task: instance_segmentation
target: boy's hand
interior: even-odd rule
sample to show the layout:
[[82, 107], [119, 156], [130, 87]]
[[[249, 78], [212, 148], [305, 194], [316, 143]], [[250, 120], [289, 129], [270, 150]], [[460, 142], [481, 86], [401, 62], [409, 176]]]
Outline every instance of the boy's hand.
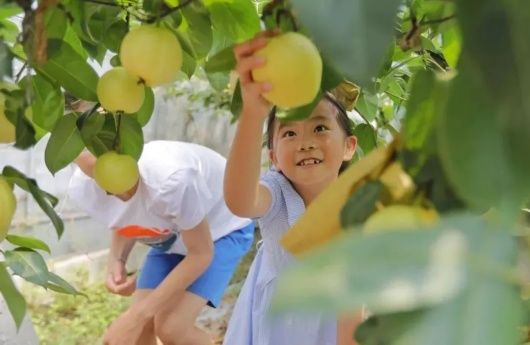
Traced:
[[252, 77], [251, 70], [262, 66], [267, 63], [263, 57], [255, 55], [257, 51], [266, 46], [267, 42], [267, 38], [278, 34], [273, 31], [266, 31], [260, 33], [254, 38], [243, 43], [239, 44], [234, 47], [234, 53], [236, 60], [236, 70], [239, 76], [243, 105], [243, 113], [251, 113], [266, 119], [272, 107], [270, 103], [262, 97], [262, 94], [271, 90], [273, 86], [267, 82], [255, 82]]
[[106, 284], [107, 289], [112, 293], [124, 296], [129, 296], [135, 292], [136, 286], [136, 273], [129, 276], [127, 273], [125, 265], [122, 261], [116, 260], [111, 260], [108, 265]]

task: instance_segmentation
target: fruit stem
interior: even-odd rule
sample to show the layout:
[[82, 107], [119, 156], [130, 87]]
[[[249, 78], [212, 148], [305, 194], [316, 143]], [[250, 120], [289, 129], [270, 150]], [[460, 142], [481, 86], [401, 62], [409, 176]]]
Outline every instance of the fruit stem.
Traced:
[[114, 139], [113, 145], [113, 149], [118, 152], [120, 152], [121, 151], [116, 148], [121, 144], [119, 137], [120, 137], [121, 122], [123, 113], [122, 111], [118, 111], [117, 114], [117, 128], [116, 135]]
[[100, 104], [98, 101], [91, 109], [85, 112], [83, 112], [81, 116], [77, 119], [76, 124], [77, 128], [82, 131], [83, 125], [96, 110], [100, 105]]

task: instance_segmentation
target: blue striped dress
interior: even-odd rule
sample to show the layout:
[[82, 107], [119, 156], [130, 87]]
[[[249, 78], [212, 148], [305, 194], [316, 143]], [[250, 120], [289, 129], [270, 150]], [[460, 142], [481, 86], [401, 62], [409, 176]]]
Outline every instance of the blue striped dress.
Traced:
[[261, 177], [261, 183], [270, 190], [272, 197], [271, 207], [265, 215], [258, 220], [263, 241], [257, 252], [237, 301], [225, 336], [224, 345], [336, 345], [336, 320], [327, 316], [311, 314], [291, 314], [273, 318], [268, 313], [275, 288], [277, 277], [281, 270], [294, 262], [294, 257], [284, 250], [279, 241], [283, 234], [292, 226], [305, 210], [305, 206], [302, 199], [289, 182], [282, 174], [274, 171], [269, 171]]

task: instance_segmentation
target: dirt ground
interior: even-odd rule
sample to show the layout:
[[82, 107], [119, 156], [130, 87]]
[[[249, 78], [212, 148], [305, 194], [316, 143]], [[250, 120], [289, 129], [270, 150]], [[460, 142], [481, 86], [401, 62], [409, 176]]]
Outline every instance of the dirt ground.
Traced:
[[227, 293], [223, 299], [219, 308], [215, 309], [208, 307], [205, 308], [197, 320], [197, 326], [203, 329], [211, 335], [215, 345], [221, 345], [223, 341], [228, 324], [237, 296], [235, 293]]

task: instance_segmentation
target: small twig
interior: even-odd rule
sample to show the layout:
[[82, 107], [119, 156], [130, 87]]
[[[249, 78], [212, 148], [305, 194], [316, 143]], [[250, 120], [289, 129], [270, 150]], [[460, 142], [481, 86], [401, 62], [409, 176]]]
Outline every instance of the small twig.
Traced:
[[[81, 131], [86, 121], [90, 118], [93, 113], [95, 113], [100, 104], [98, 101], [90, 110], [83, 112], [81, 116], [77, 119], [76, 124], [77, 128]], [[80, 109], [75, 109], [73, 105], [74, 102], [73, 102], [69, 104], [70, 109], [71, 109], [76, 112]]]
[[390, 96], [396, 97], [397, 98], [403, 101], [406, 101], [407, 99], [400, 96], [396, 95], [392, 93], [387, 90], [385, 91], [384, 92]]
[[430, 25], [435, 24], [443, 23], [443, 22], [451, 20], [457, 17], [456, 16], [454, 13], [453, 15], [449, 15], [449, 16], [437, 19], [430, 20], [428, 21], [424, 21], [420, 22], [420, 26]]
[[101, 104], [98, 101], [90, 110], [87, 116], [87, 118], [91, 115], [99, 108]]
[[[153, 23], [158, 20], [174, 12], [183, 8], [195, 0], [185, 0], [177, 6], [171, 8], [166, 6], [162, 12], [157, 15], [153, 16], [148, 16], [144, 18], [141, 17], [136, 14], [128, 12], [128, 13], [133, 15], [135, 18], [141, 22], [148, 23]], [[113, 2], [109, 2], [102, 0], [83, 0], [86, 2], [116, 7], [120, 7], [124, 9], [130, 8], [128, 6], [124, 6]]]
[[375, 133], [376, 129], [369, 121], [361, 112], [357, 111], [357, 112], [362, 119], [363, 119], [365, 123], [371, 127], [372, 127]]
[[27, 67], [28, 66], [27, 62], [24, 62], [24, 63], [17, 74], [15, 78], [15, 81], [18, 83], [20, 79], [20, 78]]
[[88, 2], [98, 4], [110, 6], [115, 7], [122, 7], [122, 6], [118, 4], [113, 2], [109, 2], [101, 0], [85, 0], [83, 1]]
[[388, 75], [394, 71], [407, 64], [413, 60], [415, 59], [422, 58], [422, 55], [415, 55], [417, 56], [413, 56], [405, 60], [404, 60], [395, 66], [390, 69], [387, 74]]
[[447, 72], [447, 70], [440, 65], [437, 61], [430, 56], [426, 56], [425, 54], [423, 55], [422, 55], [424, 59], [429, 59], [427, 60], [433, 64], [433, 65], [437, 67], [439, 71], [443, 72]]
[[160, 19], [170, 14], [187, 6], [193, 2], [195, 0], [185, 0], [177, 6], [172, 8], [166, 7], [166, 9], [156, 16], [151, 16], [144, 20], [142, 20], [138, 18], [137, 19], [146, 23], [152, 23], [156, 21], [158, 19]]

